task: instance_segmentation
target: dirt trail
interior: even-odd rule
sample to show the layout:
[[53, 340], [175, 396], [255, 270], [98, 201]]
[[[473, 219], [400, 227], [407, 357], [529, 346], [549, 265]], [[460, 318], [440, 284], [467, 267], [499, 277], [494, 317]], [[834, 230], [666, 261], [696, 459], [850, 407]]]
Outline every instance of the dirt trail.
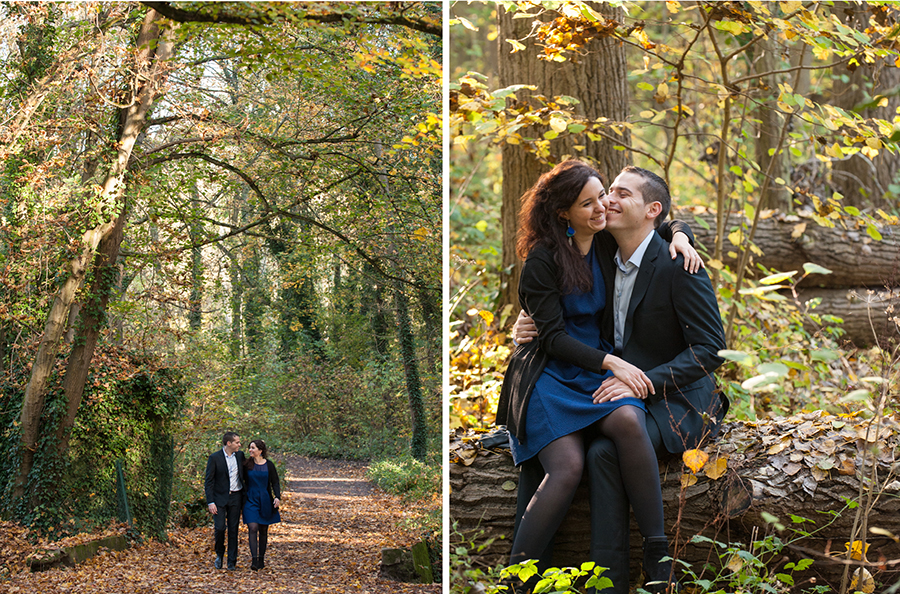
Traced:
[[254, 593], [258, 594], [348, 592], [356, 594], [440, 594], [440, 584], [422, 585], [396, 583], [378, 578], [381, 547], [410, 546], [415, 535], [397, 528], [408, 512], [408, 506], [395, 497], [384, 494], [365, 481], [365, 464], [283, 456], [275, 458], [285, 493], [280, 523], [270, 527], [265, 570], [251, 572], [246, 528], [242, 523], [239, 541], [237, 570], [232, 572], [213, 569], [212, 526], [172, 532], [168, 543], [150, 542], [122, 552], [105, 552], [74, 568], [63, 568], [35, 574], [22, 573], [0, 583], [0, 593], [55, 594], [82, 592], [113, 593]]

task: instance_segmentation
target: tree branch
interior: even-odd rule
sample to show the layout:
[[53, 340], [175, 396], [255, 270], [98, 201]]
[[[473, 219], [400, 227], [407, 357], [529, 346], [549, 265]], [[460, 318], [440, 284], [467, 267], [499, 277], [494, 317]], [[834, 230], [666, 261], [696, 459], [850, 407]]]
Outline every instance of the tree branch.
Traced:
[[[379, 24], [400, 26], [438, 37], [443, 35], [441, 20], [437, 20], [420, 17], [409, 17], [402, 14], [390, 16], [377, 14], [373, 16], [358, 15], [351, 12], [334, 12], [318, 14], [306, 12], [293, 15], [304, 20], [327, 24], [331, 23], [352, 22], [364, 24]], [[259, 12], [243, 15], [217, 10], [215, 14], [200, 10], [186, 10], [173, 7], [171, 2], [144, 1], [144, 5], [155, 10], [165, 17], [177, 22], [190, 22], [232, 24], [248, 26], [266, 25], [275, 22], [275, 18], [264, 12]], [[407, 9], [420, 3], [407, 3]]]

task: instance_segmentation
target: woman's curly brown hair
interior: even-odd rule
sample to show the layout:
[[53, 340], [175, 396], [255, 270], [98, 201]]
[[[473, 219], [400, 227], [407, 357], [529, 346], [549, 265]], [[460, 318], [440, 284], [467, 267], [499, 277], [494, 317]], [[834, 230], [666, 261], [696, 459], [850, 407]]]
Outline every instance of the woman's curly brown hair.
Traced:
[[561, 212], [569, 209], [575, 201], [590, 178], [594, 177], [603, 182], [601, 174], [588, 164], [575, 159], [569, 159], [559, 164], [540, 178], [522, 197], [522, 207], [519, 214], [519, 227], [516, 250], [518, 257], [523, 260], [538, 244], [547, 248], [554, 254], [554, 259], [560, 271], [559, 280], [563, 295], [577, 290], [584, 293], [592, 288], [592, 275], [579, 250], [569, 243], [566, 233], [568, 223], [559, 216]]

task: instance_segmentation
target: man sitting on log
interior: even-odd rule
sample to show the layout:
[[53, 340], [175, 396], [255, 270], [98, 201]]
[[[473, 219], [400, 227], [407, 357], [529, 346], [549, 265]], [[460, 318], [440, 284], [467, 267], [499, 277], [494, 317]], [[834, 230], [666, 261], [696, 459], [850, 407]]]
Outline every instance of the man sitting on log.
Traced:
[[[652, 196], [667, 206], [658, 218], [666, 218], [670, 199], [667, 185], [661, 178], [641, 168], [626, 167], [610, 189], [606, 228], [613, 238], [605, 242], [601, 263], [606, 278], [616, 278], [607, 287], [607, 302], [601, 326], [604, 336], [614, 347], [614, 354], [643, 370], [656, 390], [646, 398], [649, 419], [646, 427], [658, 456], [677, 454], [698, 446], [704, 439], [715, 436], [730, 403], [719, 391], [712, 375], [724, 360], [717, 353], [725, 347], [724, 332], [713, 286], [705, 270], [693, 275], [685, 271], [680, 257], [674, 260], [665, 257], [664, 242], [654, 233], [655, 220], [642, 215], [641, 204]], [[603, 574], [614, 582], [603, 594], [628, 594], [630, 510], [615, 446], [608, 438], [599, 437], [590, 443], [586, 458], [591, 496], [591, 560], [609, 570]], [[544, 473], [539, 463], [525, 463], [521, 469], [517, 518], [525, 511], [521, 509], [541, 483]], [[594, 392], [594, 403], [636, 395], [621, 381], [611, 376]], [[514, 329], [514, 340], [519, 343], [529, 342], [537, 336], [536, 327], [522, 311]], [[654, 544], [667, 549], [667, 541]]]

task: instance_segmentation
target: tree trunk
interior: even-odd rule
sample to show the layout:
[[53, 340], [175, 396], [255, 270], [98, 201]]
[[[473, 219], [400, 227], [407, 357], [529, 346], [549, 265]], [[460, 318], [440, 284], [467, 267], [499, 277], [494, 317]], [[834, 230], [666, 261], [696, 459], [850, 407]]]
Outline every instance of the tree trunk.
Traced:
[[424, 322], [422, 335], [422, 339], [425, 345], [429, 371], [433, 374], [440, 374], [440, 363], [442, 339], [443, 334], [440, 304], [441, 291], [431, 291], [424, 289], [418, 289], [418, 297]]
[[[893, 59], [889, 62], [879, 58], [873, 65], [860, 60], [860, 65], [851, 70], [849, 66], [838, 66], [834, 68], [831, 103], [850, 112], [855, 112], [864, 118], [877, 118], [892, 121], [900, 104], [897, 88], [900, 83], [900, 70], [894, 66]], [[893, 203], [885, 197], [900, 171], [900, 156], [882, 148], [874, 159], [858, 153], [832, 164], [832, 185], [844, 196], [843, 203], [862, 208], [893, 208]], [[849, 27], [862, 30], [868, 26], [869, 14], [867, 7], [845, 2], [836, 2], [833, 11], [840, 20]], [[884, 104], [873, 108], [861, 108], [863, 104], [871, 98], [889, 91], [894, 91], [884, 99]], [[850, 78], [846, 83], [842, 81], [842, 75]]]
[[[778, 536], [784, 541], [794, 541], [796, 528], [817, 533], [795, 541], [769, 562], [769, 569], [806, 557], [815, 560], [809, 570], [795, 575], [796, 583], [815, 577], [818, 584], [838, 584], [843, 568], [837, 559], [848, 540], [856, 511], [845, 508], [845, 500], [859, 501], [861, 510], [868, 512], [868, 525], [896, 532], [896, 518], [900, 510], [900, 483], [892, 473], [893, 449], [900, 441], [896, 428], [882, 428], [877, 440], [866, 436], [864, 421], [828, 416], [820, 411], [792, 418], [727, 423], [718, 442], [705, 448], [712, 460], [698, 473], [696, 483], [682, 489], [682, 474], [691, 475], [678, 458], [660, 466], [667, 532], [677, 558], [690, 563], [699, 574], [707, 561], [720, 568], [722, 564], [711, 544], [685, 544], [696, 534], [724, 543], [747, 543], [773, 533], [762, 514], [772, 514], [789, 528]], [[450, 518], [455, 527], [453, 542], [474, 538], [478, 544], [494, 539], [483, 551], [470, 551], [479, 567], [506, 564], [512, 539], [518, 475], [507, 450], [492, 452], [481, 450], [468, 467], [460, 463], [450, 463]], [[553, 566], [575, 566], [588, 559], [590, 535], [588, 489], [584, 480], [554, 542]], [[900, 546], [888, 537], [869, 535], [868, 560], [900, 558]], [[880, 452], [874, 460], [880, 478], [871, 493], [882, 495], [873, 508], [867, 510], [867, 491], [860, 489], [861, 475], [872, 476], [872, 451]], [[631, 574], [634, 584], [640, 565], [640, 534], [632, 520]], [[869, 567], [876, 578], [893, 584], [900, 567]], [[474, 446], [451, 441], [451, 459], [470, 458], [464, 450]], [[707, 474], [717, 458], [723, 458], [724, 474], [713, 480]], [[793, 523], [791, 516], [810, 519], [815, 523]]]
[[66, 413], [56, 430], [56, 441], [59, 454], [64, 453], [68, 449], [70, 431], [73, 426], [83, 395], [92, 357], [99, 337], [111, 293], [119, 281], [119, 270], [116, 262], [124, 233], [124, 227], [127, 216], [127, 210], [124, 204], [112, 233], [102, 240], [92, 264], [92, 282], [88, 299], [81, 309], [80, 318], [65, 374], [63, 384], [64, 393], [67, 405]]
[[[537, 93], [547, 96], [567, 95], [579, 99], [578, 112], [592, 119], [603, 117], [622, 122], [627, 116], [628, 84], [624, 45], [611, 39], [593, 40], [584, 48], [591, 54], [576, 61], [571, 59], [563, 63], [538, 60], [539, 48], [530, 42], [522, 52], [510, 53], [506, 39], [523, 39], [531, 30], [531, 19], [513, 19], [513, 14], [498, 6], [499, 24], [499, 81], [501, 87], [517, 84], [532, 84], [538, 87]], [[519, 308], [517, 293], [521, 265], [516, 256], [515, 248], [521, 197], [548, 168], [519, 145], [504, 144], [502, 150], [502, 256], [501, 283], [498, 311], [510, 303], [515, 311]], [[606, 140], [594, 142], [580, 135], [565, 135], [550, 142], [550, 162], [557, 163], [567, 156], [579, 157], [593, 162], [609, 183], [629, 161], [628, 153], [613, 149], [615, 143]], [[621, 21], [624, 14], [622, 9], [592, 2], [592, 7], [600, 13]], [[540, 137], [545, 129], [530, 129], [528, 135]], [[631, 141], [627, 129], [621, 138], [624, 145]], [[519, 91], [519, 101], [526, 101], [528, 91]], [[577, 144], [586, 146], [585, 150], [579, 153], [573, 148]]]
[[[758, 221], [755, 242], [763, 254], [754, 256], [753, 264], [761, 264], [767, 268], [783, 272], [797, 270], [801, 274], [805, 263], [814, 263], [829, 269], [832, 274], [812, 274], [801, 284], [805, 287], [821, 286], [834, 288], [865, 287], [880, 289], [886, 286], [900, 286], [900, 226], [886, 226], [879, 230], [883, 238], [879, 241], [871, 239], [864, 230], [851, 230], [821, 227], [814, 221], [793, 216], [779, 215]], [[706, 213], [695, 215], [688, 211], [679, 211], [674, 216], [690, 223], [697, 241], [709, 250], [715, 243], [715, 213]], [[729, 252], [737, 249], [726, 238], [724, 263], [732, 267], [737, 264], [737, 258], [728, 256]], [[725, 230], [726, 235], [736, 228], [740, 215], [729, 214]], [[795, 238], [791, 235], [801, 227], [803, 232]], [[704, 222], [707, 228], [697, 223], [698, 219]], [[749, 229], [750, 221], [745, 219]]]
[[400, 353], [404, 368], [412, 431], [411, 446], [411, 454], [415, 459], [424, 461], [427, 453], [427, 421], [416, 353], [414, 334], [409, 309], [408, 298], [403, 291], [403, 287], [398, 281], [394, 288], [394, 296]]
[[[202, 247], [192, 247], [191, 252], [192, 261], [191, 276], [191, 290], [188, 315], [189, 327], [195, 332], [200, 331], [202, 324], [203, 271]], [[192, 244], [199, 243], [202, 235], [202, 225], [192, 221], [189, 226], [189, 236]], [[192, 208], [196, 209], [200, 207], [199, 189], [195, 186], [192, 191]]]
[[[768, 171], [770, 162], [774, 160], [770, 177], [788, 179], [785, 164], [786, 155], [783, 151], [770, 156], [769, 151], [777, 148], [783, 122], [777, 110], [771, 108], [779, 93], [776, 76], [770, 75], [759, 79], [755, 117], [757, 121], [756, 160], [762, 172]], [[760, 39], [753, 48], [749, 56], [753, 63], [753, 70], [757, 73], [771, 72], [778, 69], [776, 45], [772, 39]], [[779, 209], [786, 212], [792, 210], [791, 196], [785, 187], [771, 182], [765, 195], [760, 197], [759, 207]]]
[[[802, 303], [818, 298], [822, 302], [811, 313], [822, 315], [827, 314], [842, 318], [843, 322], [840, 326], [845, 332], [841, 339], [849, 341], [857, 348], [866, 348], [877, 345], [890, 350], [900, 342], [900, 326], [897, 321], [896, 312], [900, 310], [900, 289], [896, 288], [871, 291], [863, 287], [846, 289], [814, 288], [804, 288], [798, 291], [798, 296]], [[815, 325], [809, 324], [806, 329], [812, 330]]]
[[[115, 224], [115, 218], [86, 232], [82, 238], [82, 250], [69, 264], [69, 275], [57, 293], [47, 319], [26, 389], [20, 418], [21, 432], [21, 458], [12, 495], [22, 497], [32, 466], [39, 436], [39, 425], [44, 404], [46, 384], [56, 359], [65, 325], [66, 315], [84, 279], [87, 268], [99, 243], [113, 231]], [[145, 17], [136, 44], [136, 72], [140, 73], [134, 99], [129, 107], [120, 111], [120, 130], [116, 160], [111, 165], [100, 192], [105, 201], [116, 205], [116, 212], [121, 213], [124, 207], [122, 203], [124, 178], [134, 145], [144, 125], [146, 114], [152, 103], [163, 74], [160, 63], [171, 55], [171, 44], [162, 42], [158, 22], [161, 17], [155, 10], [149, 10]]]

